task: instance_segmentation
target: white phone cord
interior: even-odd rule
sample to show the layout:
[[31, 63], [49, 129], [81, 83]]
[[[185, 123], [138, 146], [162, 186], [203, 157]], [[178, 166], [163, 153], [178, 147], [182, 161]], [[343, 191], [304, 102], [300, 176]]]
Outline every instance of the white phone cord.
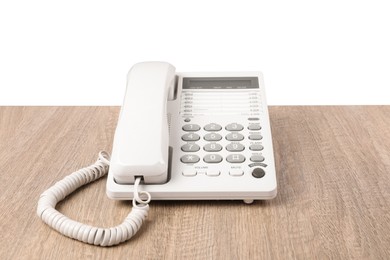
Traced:
[[[151, 197], [149, 193], [145, 191], [138, 192], [138, 188], [141, 178], [136, 178], [134, 186], [134, 191], [133, 208], [121, 225], [109, 228], [100, 228], [91, 226], [72, 220], [56, 210], [55, 206], [68, 195], [80, 187], [96, 180], [107, 174], [109, 166], [110, 155], [103, 151], [99, 153], [98, 160], [92, 165], [72, 173], [51, 187], [41, 194], [38, 204], [37, 213], [40, 218], [48, 225], [62, 234], [71, 238], [90, 244], [104, 246], [111, 246], [116, 245], [129, 239], [139, 230], [148, 213]], [[148, 199], [142, 200], [139, 195], [144, 193]]]

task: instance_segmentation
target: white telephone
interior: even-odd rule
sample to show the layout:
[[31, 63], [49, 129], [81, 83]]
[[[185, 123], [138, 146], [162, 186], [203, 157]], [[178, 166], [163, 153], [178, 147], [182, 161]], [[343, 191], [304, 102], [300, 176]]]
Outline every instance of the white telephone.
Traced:
[[175, 68], [166, 62], [146, 62], [137, 64], [128, 73], [126, 96], [121, 110], [115, 135], [111, 161], [107, 183], [107, 194], [111, 199], [132, 199], [135, 176], [141, 177], [143, 181], [140, 187], [151, 195], [154, 200], [242, 199], [248, 202], [258, 199], [270, 199], [276, 195], [276, 183], [271, 134], [262, 76], [259, 72], [199, 73], [175, 73]]
[[[128, 74], [126, 93], [115, 134], [111, 160], [106, 153], [100, 153], [97, 163], [72, 174], [42, 194], [38, 206], [38, 214], [46, 223], [67, 236], [92, 244], [105, 246], [118, 244], [130, 238], [140, 227], [147, 214], [149, 200], [243, 200], [247, 203], [251, 203], [255, 200], [271, 199], [276, 196], [277, 188], [270, 126], [262, 75], [258, 72], [176, 73], [174, 66], [164, 62], [145, 62], [134, 65]], [[107, 193], [111, 199], [126, 200], [133, 199], [133, 209], [122, 225], [109, 229], [105, 229], [90, 227], [69, 219], [54, 209], [55, 205], [78, 187], [103, 176], [108, 170]]]

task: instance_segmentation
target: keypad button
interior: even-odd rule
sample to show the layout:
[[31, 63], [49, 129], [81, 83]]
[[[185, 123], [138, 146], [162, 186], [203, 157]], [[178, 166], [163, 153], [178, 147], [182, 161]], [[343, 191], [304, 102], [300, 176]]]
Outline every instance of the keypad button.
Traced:
[[223, 157], [217, 154], [209, 154], [207, 155], [203, 158], [204, 162], [209, 163], [217, 163], [221, 162], [223, 158], [221, 158]]
[[180, 160], [182, 161], [180, 162], [187, 163], [196, 163], [201, 159], [196, 155], [190, 154], [192, 155], [186, 155], [182, 156]]
[[226, 137], [227, 140], [230, 141], [240, 141], [244, 139], [244, 136], [242, 134], [238, 133], [229, 133]]
[[261, 168], [255, 168], [252, 172], [252, 176], [256, 178], [261, 178], [265, 176], [265, 171]]
[[228, 124], [225, 128], [226, 130], [231, 131], [239, 131], [243, 130], [244, 127], [242, 125], [235, 123], [230, 123], [232, 124]]
[[261, 155], [252, 155], [250, 158], [251, 161], [254, 162], [262, 162], [266, 159]]
[[242, 176], [244, 174], [243, 170], [239, 169], [231, 169], [229, 172], [230, 175], [233, 176]]
[[219, 131], [223, 128], [221, 126], [215, 123], [209, 123], [211, 124], [207, 124], [204, 128], [204, 130], [209, 131]]
[[259, 134], [252, 134], [247, 137], [251, 140], [261, 140], [263, 137]]
[[183, 169], [182, 175], [185, 176], [196, 176], [197, 172], [195, 169], [185, 169], [184, 171]]
[[261, 128], [260, 124], [250, 124], [248, 127], [249, 130], [260, 130]]
[[249, 146], [249, 149], [253, 151], [260, 151], [264, 149], [264, 147], [260, 144], [253, 144]]
[[204, 147], [204, 150], [208, 152], [217, 152], [222, 150], [222, 146], [220, 144], [214, 143], [208, 143], [210, 144], [206, 144]]
[[243, 151], [245, 148], [245, 146], [239, 143], [230, 143], [232, 144], [228, 144], [226, 147], [226, 150], [231, 152], [233, 151], [237, 152], [238, 151]]
[[222, 139], [222, 136], [220, 134], [214, 133], [209, 133], [205, 135], [204, 138], [207, 141], [218, 141]]
[[200, 130], [200, 126], [196, 124], [187, 124], [185, 125], [181, 128], [185, 131], [196, 131]]
[[200, 149], [199, 145], [198, 145], [194, 143], [188, 143], [184, 145], [181, 148], [182, 151], [187, 152], [195, 152], [200, 150]]
[[226, 160], [231, 163], [241, 163], [245, 161], [245, 157], [243, 155], [239, 154], [232, 154], [227, 156]]
[[200, 138], [200, 136], [194, 133], [187, 133], [189, 134], [185, 134], [182, 136], [182, 140], [185, 141], [198, 141]]
[[206, 175], [211, 176], [219, 176], [220, 175], [220, 171], [216, 170], [208, 170], [206, 174]]

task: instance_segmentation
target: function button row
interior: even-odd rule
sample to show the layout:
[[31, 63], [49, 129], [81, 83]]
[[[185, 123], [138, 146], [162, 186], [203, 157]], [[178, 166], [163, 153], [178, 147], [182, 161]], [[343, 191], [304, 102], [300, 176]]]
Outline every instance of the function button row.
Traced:
[[[186, 169], [182, 171], [183, 176], [196, 176], [197, 174], [197, 173], [196, 169]], [[244, 171], [240, 169], [232, 169], [229, 171], [229, 175], [234, 176], [242, 176], [244, 173]], [[218, 176], [220, 175], [220, 171], [218, 170], [208, 170], [208, 171], [204, 173], [208, 176]]]
[[[203, 148], [205, 151], [210, 152], [217, 152], [222, 150], [223, 148], [220, 144], [216, 143], [207, 143]], [[184, 144], [181, 148], [182, 151], [187, 152], [196, 152], [200, 150], [200, 146], [195, 143], [186, 143], [188, 144]], [[237, 152], [245, 150], [245, 146], [239, 143], [231, 143], [226, 146], [226, 150], [230, 152]], [[260, 151], [264, 149], [264, 147], [260, 144], [253, 144], [248, 147], [252, 151]]]
[[[242, 134], [238, 133], [230, 133], [226, 135], [226, 139], [229, 141], [241, 141], [245, 138]], [[200, 136], [198, 134], [194, 133], [187, 133], [182, 136], [182, 140], [185, 141], [196, 141], [200, 140]], [[205, 141], [220, 141], [223, 137], [219, 134], [215, 133], [209, 133], [204, 136]], [[263, 137], [259, 134], [252, 134], [248, 136], [249, 140], [261, 140]]]
[[[223, 157], [217, 154], [209, 154], [205, 156], [204, 156], [203, 160], [207, 163], [218, 163], [222, 162], [223, 158]], [[245, 157], [243, 155], [239, 154], [231, 154], [226, 157], [226, 161], [230, 162], [231, 163], [241, 163], [245, 161]], [[180, 158], [181, 162], [186, 163], [196, 163], [200, 161], [200, 160], [199, 156], [190, 154], [192, 155], [185, 155]]]
[[[204, 130], [207, 131], [213, 132], [222, 130], [222, 126], [218, 124], [214, 123], [211, 123], [204, 126]], [[187, 124], [182, 127], [183, 131], [192, 132], [198, 131], [202, 128], [199, 125], [195, 124]], [[232, 123], [228, 125], [224, 128], [228, 131], [241, 131], [245, 128], [240, 124], [236, 123]], [[249, 124], [248, 129], [253, 131], [260, 130], [261, 128], [260, 124], [256, 123], [251, 123], [253, 124]]]
[[[245, 150], [245, 146], [243, 144], [237, 143], [231, 143], [226, 146], [226, 150], [230, 152], [240, 152]], [[221, 145], [217, 143], [208, 143], [202, 148], [207, 152], [218, 152], [222, 150], [222, 145]], [[181, 149], [184, 152], [196, 152], [200, 150], [200, 146], [195, 143], [187, 143], [182, 146]], [[260, 144], [253, 144], [248, 147], [252, 151], [260, 151], [264, 149], [264, 147]]]

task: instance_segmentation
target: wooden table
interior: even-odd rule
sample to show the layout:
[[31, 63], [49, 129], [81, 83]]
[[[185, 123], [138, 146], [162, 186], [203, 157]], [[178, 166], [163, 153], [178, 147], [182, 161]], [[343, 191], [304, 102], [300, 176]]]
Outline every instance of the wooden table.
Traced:
[[[43, 259], [76, 258], [135, 259], [139, 258], [154, 259], [163, 258], [190, 259], [194, 258], [237, 259], [292, 259], [342, 259], [349, 258], [390, 259], [390, 106], [286, 106], [282, 107], [270, 107], [270, 113], [278, 182], [278, 196], [273, 200], [246, 205], [241, 201], [186, 201], [170, 202], [152, 201], [148, 220], [137, 235], [131, 240], [116, 247], [104, 248], [88, 245], [67, 238], [52, 230], [37, 217], [36, 208], [39, 195], [50, 186], [68, 174], [95, 161], [99, 150], [111, 151], [113, 136], [120, 107], [0, 107], [0, 188], [1, 192], [0, 207], [0, 259]], [[130, 210], [130, 203], [109, 200], [105, 193], [105, 178], [77, 191], [56, 207], [69, 217], [92, 225], [108, 227], [119, 224]]]

